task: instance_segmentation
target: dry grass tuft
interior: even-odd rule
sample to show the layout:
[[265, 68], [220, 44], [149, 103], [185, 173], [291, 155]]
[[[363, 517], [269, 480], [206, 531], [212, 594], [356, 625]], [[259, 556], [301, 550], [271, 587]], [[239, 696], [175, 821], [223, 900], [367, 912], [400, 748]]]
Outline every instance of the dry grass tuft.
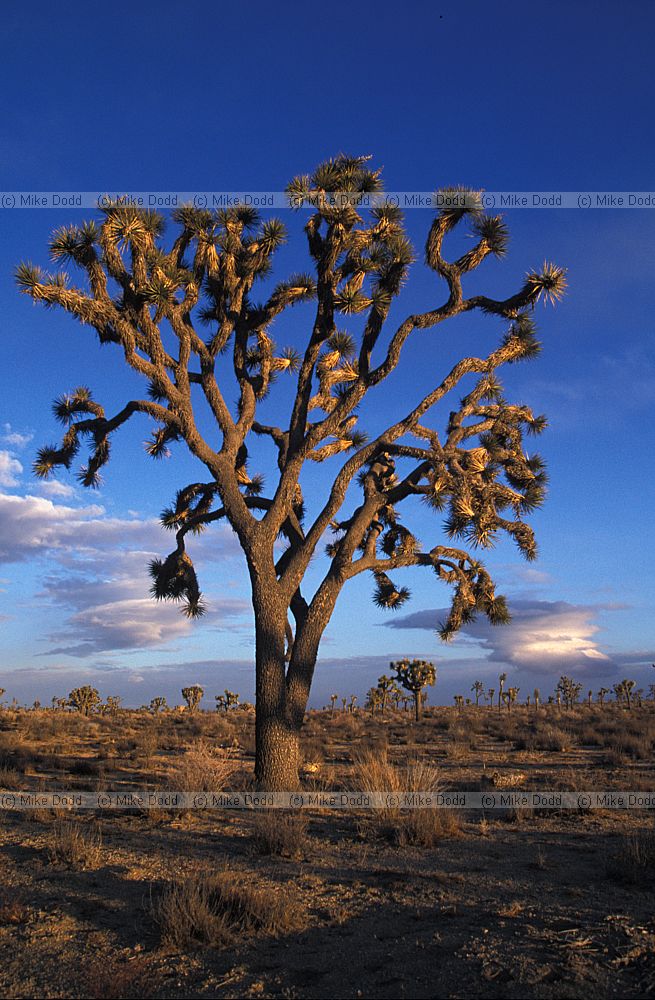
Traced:
[[255, 817], [252, 836], [253, 846], [256, 852], [262, 855], [268, 855], [289, 858], [298, 858], [303, 856], [307, 847], [307, 836], [308, 820], [306, 816], [300, 813], [290, 813], [279, 810], [261, 812]]
[[655, 866], [655, 829], [647, 828], [628, 833], [622, 838], [617, 852], [606, 859], [606, 871], [608, 876], [615, 880], [633, 885], [640, 884], [651, 877]]
[[151, 913], [159, 928], [163, 944], [181, 951], [205, 947], [223, 948], [235, 945], [241, 937], [257, 933], [273, 936], [301, 929], [305, 923], [304, 910], [282, 887], [267, 885], [258, 880], [255, 885], [255, 874], [243, 874], [227, 870], [217, 874], [210, 874], [173, 882], [166, 887], [160, 897], [152, 904]]
[[[381, 836], [399, 845], [411, 844], [427, 847], [434, 846], [444, 838], [458, 835], [462, 831], [459, 816], [451, 809], [414, 807], [405, 810], [394, 803], [378, 809], [371, 810], [359, 825], [360, 833], [365, 836]], [[394, 766], [388, 759], [386, 753], [374, 754], [367, 751], [355, 757], [357, 790], [367, 793], [388, 793], [395, 797], [410, 793], [436, 793], [439, 789], [439, 771], [432, 766], [418, 761], [401, 768]]]
[[101, 858], [102, 840], [100, 829], [96, 825], [88, 827], [75, 820], [57, 819], [52, 827], [51, 836], [51, 841], [48, 847], [48, 856], [51, 863], [56, 864], [61, 864], [84, 870], [97, 864]]
[[187, 792], [219, 792], [228, 790], [230, 780], [237, 770], [239, 765], [234, 754], [228, 749], [210, 746], [201, 740], [186, 749], [178, 768], [172, 777], [172, 786], [177, 790]]

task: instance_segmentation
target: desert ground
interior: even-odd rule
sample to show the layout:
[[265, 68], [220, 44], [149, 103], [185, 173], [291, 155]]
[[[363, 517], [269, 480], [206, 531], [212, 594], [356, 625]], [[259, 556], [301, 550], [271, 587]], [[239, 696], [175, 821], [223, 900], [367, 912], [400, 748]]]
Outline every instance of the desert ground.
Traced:
[[[62, 809], [0, 812], [0, 994], [4, 997], [308, 997], [506, 997], [515, 998], [640, 997], [655, 991], [654, 832], [652, 813], [638, 810], [370, 811], [245, 812], [206, 810], [84, 812]], [[510, 788], [577, 790], [654, 790], [655, 709], [594, 704], [574, 707], [428, 708], [418, 724], [408, 711], [311, 711], [304, 728], [304, 787], [318, 789], [393, 787], [457, 789]], [[248, 789], [253, 783], [254, 715], [247, 707], [228, 711], [184, 713], [119, 710], [103, 715], [51, 709], [0, 710], [0, 789]]]

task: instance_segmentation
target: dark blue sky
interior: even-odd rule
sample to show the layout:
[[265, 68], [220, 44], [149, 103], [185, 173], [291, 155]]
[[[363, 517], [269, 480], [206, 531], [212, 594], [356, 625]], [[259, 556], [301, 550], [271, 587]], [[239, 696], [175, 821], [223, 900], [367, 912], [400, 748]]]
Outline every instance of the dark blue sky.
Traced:
[[[373, 154], [389, 189], [426, 191], [458, 182], [492, 191], [655, 191], [651, 50], [655, 8], [644, 3], [552, 3], [533, 10], [524, 3], [339, 5], [317, 14], [305, 5], [229, 7], [206, 3], [111, 6], [108, 11], [77, 3], [55, 6], [39, 2], [3, 13], [2, 190], [281, 190], [291, 176], [340, 151]], [[358, 581], [334, 615], [317, 680], [317, 702], [336, 686], [361, 693], [384, 670], [388, 656], [427, 655], [442, 665], [438, 695], [443, 701], [505, 665], [526, 692], [537, 682], [545, 689], [564, 670], [609, 678], [628, 673], [648, 683], [645, 666], [655, 657], [652, 568], [654, 355], [650, 298], [655, 260], [655, 215], [652, 210], [561, 210], [510, 210], [511, 248], [506, 260], [485, 265], [469, 282], [471, 289], [509, 295], [530, 268], [550, 259], [569, 268], [570, 292], [560, 306], [537, 311], [545, 348], [541, 359], [509, 371], [508, 394], [548, 414], [551, 426], [539, 443], [551, 473], [550, 499], [534, 519], [542, 549], [539, 563], [526, 569], [510, 545], [502, 545], [486, 558], [518, 610], [515, 625], [491, 638], [476, 631], [444, 650], [431, 630], [448, 595], [427, 579], [412, 576], [413, 604], [393, 622], [371, 606], [369, 581]], [[153, 469], [141, 451], [148, 424], [123, 433], [100, 494], [81, 494], [70, 477], [46, 494], [29, 475], [35, 448], [57, 435], [48, 407], [53, 396], [80, 383], [90, 383], [99, 399], [118, 406], [135, 387], [123, 390], [121, 360], [65, 316], [35, 308], [15, 291], [11, 271], [23, 257], [46, 263], [50, 230], [80, 217], [65, 210], [3, 210], [0, 246], [3, 356], [0, 421], [0, 616], [4, 616], [3, 686], [20, 698], [49, 697], [82, 674], [136, 702], [151, 697], [155, 687], [196, 681], [248, 690], [252, 639], [244, 579], [231, 537], [220, 537], [221, 570], [212, 569], [212, 541], [203, 541], [201, 568], [214, 616], [188, 629], [173, 608], [151, 610], [141, 568], [168, 544], [151, 521], [193, 466], [184, 458]], [[469, 353], [499, 336], [495, 320], [467, 320], [416, 339], [394, 386], [395, 399], [419, 390], [463, 351]], [[442, 292], [418, 262], [397, 314], [439, 304]], [[278, 275], [308, 266], [298, 220], [287, 214], [293, 237], [280, 258]], [[302, 344], [310, 313], [299, 311], [274, 333], [282, 343]], [[429, 210], [408, 212], [407, 227], [420, 251], [432, 217]], [[370, 422], [383, 418], [389, 400], [372, 403]]]

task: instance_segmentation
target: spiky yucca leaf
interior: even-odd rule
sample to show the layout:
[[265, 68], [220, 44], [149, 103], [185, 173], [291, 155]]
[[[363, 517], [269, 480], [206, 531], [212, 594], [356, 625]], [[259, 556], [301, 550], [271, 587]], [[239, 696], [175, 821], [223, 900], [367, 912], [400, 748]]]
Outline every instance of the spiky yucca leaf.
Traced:
[[473, 223], [474, 232], [487, 243], [492, 253], [497, 257], [503, 257], [506, 253], [509, 240], [509, 229], [501, 216], [482, 216], [475, 219]]
[[286, 228], [280, 219], [275, 218], [266, 221], [263, 225], [261, 235], [258, 237], [257, 242], [265, 254], [270, 254], [286, 242], [287, 236]]
[[32, 290], [38, 285], [42, 283], [47, 276], [40, 267], [29, 262], [22, 262], [16, 267], [15, 274], [15, 279], [20, 289], [26, 291]]
[[55, 417], [59, 422], [65, 425], [69, 424], [76, 413], [89, 413], [94, 411], [91, 391], [88, 387], [80, 386], [75, 389], [70, 393], [65, 394], [55, 399], [52, 405], [52, 410]]
[[371, 305], [371, 299], [357, 291], [350, 290], [346, 287], [334, 297], [335, 308], [342, 313], [346, 315], [353, 315], [362, 312]]
[[404, 587], [397, 588], [386, 574], [382, 573], [374, 573], [376, 586], [373, 597], [374, 602], [378, 607], [393, 610], [397, 610], [410, 599], [411, 593], [408, 588]]
[[555, 304], [563, 298], [567, 285], [566, 269], [549, 262], [544, 262], [540, 272], [533, 271], [527, 274], [526, 282], [529, 288], [533, 289], [537, 294], [536, 299], [543, 297], [545, 302]]

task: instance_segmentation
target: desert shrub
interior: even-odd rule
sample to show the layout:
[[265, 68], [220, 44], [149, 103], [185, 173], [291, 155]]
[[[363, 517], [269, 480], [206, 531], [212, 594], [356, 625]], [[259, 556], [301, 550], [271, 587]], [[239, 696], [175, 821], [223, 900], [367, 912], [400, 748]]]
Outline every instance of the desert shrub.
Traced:
[[26, 902], [13, 886], [10, 888], [6, 886], [0, 885], [0, 926], [13, 925], [20, 925], [28, 922], [30, 915], [30, 911]]
[[172, 787], [179, 791], [194, 792], [218, 792], [227, 790], [230, 779], [237, 769], [238, 763], [233, 754], [221, 748], [214, 748], [201, 741], [187, 748], [176, 771], [172, 776]]
[[305, 762], [319, 763], [323, 761], [325, 756], [324, 751], [324, 740], [317, 736], [308, 735], [303, 739], [301, 749], [302, 757]]
[[151, 913], [159, 928], [163, 944], [181, 950], [205, 947], [228, 947], [238, 942], [241, 937], [258, 933], [273, 936], [299, 929], [304, 925], [304, 912], [297, 901], [281, 887], [263, 884], [260, 880], [230, 871], [171, 882], [151, 905]]
[[559, 727], [551, 724], [536, 726], [532, 731], [517, 732], [514, 740], [516, 749], [523, 750], [539, 750], [555, 752], [560, 752], [570, 749], [574, 742], [570, 733]]
[[307, 846], [307, 836], [308, 820], [306, 816], [301, 813], [287, 812], [279, 810], [261, 812], [255, 818], [252, 830], [252, 841], [254, 850], [259, 854], [290, 858], [297, 858], [303, 855]]
[[4, 766], [0, 766], [0, 788], [5, 790], [12, 791], [21, 789], [23, 783], [21, 775], [17, 769], [9, 767], [2, 765]]
[[[369, 810], [358, 825], [360, 833], [364, 836], [381, 837], [396, 844], [416, 844], [422, 846], [433, 846], [444, 837], [456, 835], [460, 827], [459, 818], [449, 811], [439, 808], [414, 808], [404, 809], [397, 805], [386, 805], [379, 809]], [[365, 753], [355, 756], [356, 790], [368, 793], [381, 792], [400, 796], [406, 793], [436, 793], [439, 788], [439, 775], [436, 768], [421, 762], [413, 762], [404, 767], [395, 767], [386, 756]]]
[[616, 736], [614, 749], [619, 753], [636, 760], [647, 760], [651, 758], [652, 754], [652, 746], [650, 737], [643, 734], [637, 735], [627, 732]]
[[67, 865], [71, 867], [85, 869], [96, 865], [101, 858], [102, 841], [100, 829], [96, 826], [88, 827], [78, 821], [58, 818], [53, 824], [50, 842], [48, 846], [48, 856], [51, 863]]
[[401, 846], [412, 845], [429, 848], [437, 846], [444, 839], [460, 836], [462, 832], [460, 815], [455, 809], [444, 808], [417, 808], [405, 811], [401, 815], [400, 822], [390, 830], [394, 842]]
[[457, 760], [462, 759], [468, 756], [472, 749], [474, 741], [473, 735], [461, 722], [450, 729], [450, 735], [446, 745], [446, 753], [448, 758], [452, 760]]
[[97, 777], [103, 774], [103, 765], [95, 759], [87, 758], [82, 758], [71, 761], [68, 765], [68, 769], [71, 774], [82, 776]]
[[85, 996], [107, 1000], [127, 1000], [127, 998], [141, 998], [152, 997], [159, 984], [156, 970], [154, 970], [146, 957], [132, 957], [130, 961], [121, 961], [104, 955], [101, 962], [94, 956], [82, 961], [79, 970], [79, 980], [83, 985]]
[[627, 833], [621, 839], [618, 850], [606, 858], [606, 874], [612, 879], [630, 884], [640, 884], [647, 880], [651, 880], [655, 866], [655, 830], [648, 828]]

